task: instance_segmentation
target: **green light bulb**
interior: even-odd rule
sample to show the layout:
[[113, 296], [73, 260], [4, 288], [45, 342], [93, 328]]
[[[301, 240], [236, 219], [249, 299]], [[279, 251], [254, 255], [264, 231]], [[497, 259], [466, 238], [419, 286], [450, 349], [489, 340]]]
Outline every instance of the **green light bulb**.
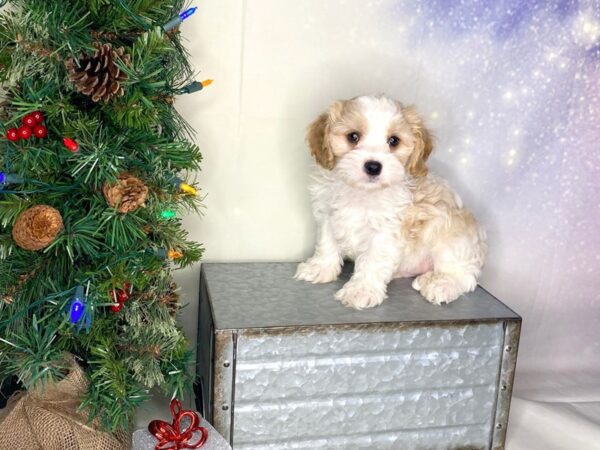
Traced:
[[176, 213], [174, 211], [170, 210], [165, 210], [161, 212], [161, 217], [164, 219], [171, 219], [175, 217], [176, 215]]

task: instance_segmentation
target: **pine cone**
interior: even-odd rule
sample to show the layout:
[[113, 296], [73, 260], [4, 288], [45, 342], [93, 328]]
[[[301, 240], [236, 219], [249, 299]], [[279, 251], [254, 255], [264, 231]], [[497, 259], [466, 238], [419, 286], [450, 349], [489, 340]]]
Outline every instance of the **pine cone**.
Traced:
[[13, 238], [18, 246], [27, 250], [39, 250], [48, 246], [56, 237], [63, 228], [62, 216], [58, 210], [46, 205], [38, 205], [24, 211], [17, 219], [13, 227], [12, 234]]
[[68, 59], [65, 63], [69, 74], [69, 78], [74, 84], [77, 90], [82, 93], [91, 97], [94, 102], [102, 100], [106, 102], [110, 101], [114, 96], [123, 96], [124, 90], [121, 83], [127, 80], [127, 74], [121, 71], [116, 62], [119, 57], [127, 66], [131, 59], [129, 54], [125, 54], [123, 46], [115, 50], [110, 43], [101, 44], [96, 42], [94, 46], [96, 50], [93, 55], [83, 54], [77, 61], [73, 58]]
[[118, 211], [122, 213], [128, 213], [136, 210], [140, 207], [144, 206], [148, 193], [148, 188], [141, 180], [127, 173], [122, 173], [119, 176], [116, 184], [103, 183], [103, 194], [109, 205], [114, 208], [118, 206]]

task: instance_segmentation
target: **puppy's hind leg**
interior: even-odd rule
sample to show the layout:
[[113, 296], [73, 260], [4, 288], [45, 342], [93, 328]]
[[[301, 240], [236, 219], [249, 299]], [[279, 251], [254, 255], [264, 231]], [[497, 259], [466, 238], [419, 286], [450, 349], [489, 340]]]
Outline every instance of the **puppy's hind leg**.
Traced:
[[335, 281], [341, 272], [343, 263], [343, 259], [339, 251], [328, 220], [324, 218], [324, 221], [320, 224], [318, 241], [314, 255], [304, 262], [299, 264], [295, 276], [296, 279], [307, 281], [314, 283], [325, 283]]
[[461, 222], [459, 227], [440, 237], [432, 250], [433, 262], [433, 269], [415, 278], [412, 284], [413, 288], [419, 291], [430, 303], [438, 305], [454, 301], [462, 294], [473, 291], [477, 284], [477, 278], [480, 274], [486, 252], [485, 233], [470, 216], [470, 220]]

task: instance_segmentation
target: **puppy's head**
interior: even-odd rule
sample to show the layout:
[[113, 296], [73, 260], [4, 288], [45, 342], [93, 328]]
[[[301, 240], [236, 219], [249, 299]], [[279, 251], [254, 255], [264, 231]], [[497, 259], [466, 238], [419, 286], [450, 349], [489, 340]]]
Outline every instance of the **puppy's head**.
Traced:
[[426, 161], [432, 150], [432, 139], [421, 118], [412, 106], [405, 106], [384, 96], [363, 96], [344, 101], [336, 101], [308, 127], [307, 140], [311, 153], [319, 165], [338, 174], [343, 180], [354, 186], [369, 189], [379, 188], [402, 182], [408, 178], [426, 176], [427, 170]]

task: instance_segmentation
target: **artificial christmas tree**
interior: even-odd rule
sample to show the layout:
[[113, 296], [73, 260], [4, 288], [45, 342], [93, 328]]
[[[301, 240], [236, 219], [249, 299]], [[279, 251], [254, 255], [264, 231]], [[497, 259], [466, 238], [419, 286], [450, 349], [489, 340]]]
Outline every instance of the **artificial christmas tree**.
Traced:
[[198, 147], [189, 141], [191, 129], [173, 107], [174, 96], [198, 90], [182, 44], [178, 27], [190, 14], [181, 0], [71, 0], [11, 0], [0, 14], [0, 65], [3, 97], [0, 104], [0, 182], [0, 299], [0, 381], [16, 376], [28, 392], [55, 388], [73, 369], [73, 360], [84, 370], [86, 383], [77, 402], [90, 423], [115, 434], [131, 428], [135, 408], [149, 398], [149, 388], [160, 385], [168, 395], [183, 397], [188, 381], [187, 369], [192, 357], [186, 341], [172, 314], [179, 304], [173, 290], [171, 270], [200, 260], [203, 247], [189, 240], [177, 215], [189, 210], [198, 211], [202, 203], [188, 173], [199, 169], [201, 157]]

